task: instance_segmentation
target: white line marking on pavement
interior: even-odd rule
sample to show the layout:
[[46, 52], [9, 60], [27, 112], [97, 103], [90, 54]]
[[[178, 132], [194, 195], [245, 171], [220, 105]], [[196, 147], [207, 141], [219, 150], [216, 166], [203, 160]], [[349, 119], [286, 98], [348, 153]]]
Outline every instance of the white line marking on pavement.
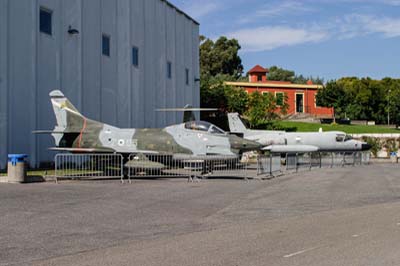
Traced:
[[359, 235], [355, 234], [351, 236], [354, 238], [359, 237]]
[[311, 248], [299, 251], [294, 253], [289, 254], [282, 256], [285, 258], [289, 258], [294, 256], [299, 255], [312, 250], [316, 249], [318, 247], [314, 247], [312, 248]]

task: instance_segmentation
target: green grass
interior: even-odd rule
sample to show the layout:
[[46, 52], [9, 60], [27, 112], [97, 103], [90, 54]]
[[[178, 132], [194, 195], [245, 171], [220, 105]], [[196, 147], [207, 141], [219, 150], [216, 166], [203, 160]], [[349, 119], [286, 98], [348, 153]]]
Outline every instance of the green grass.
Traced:
[[[37, 176], [41, 177], [48, 176], [54, 176], [55, 174], [55, 170], [30, 170], [28, 171], [27, 172], [27, 176]], [[80, 170], [71, 170], [69, 171], [64, 171], [66, 172], [59, 171], [59, 173], [57, 173], [61, 176], [68, 174], [69, 175], [74, 175], [91, 174], [95, 174], [102, 173], [98, 171]], [[7, 176], [7, 173], [0, 173], [0, 176]]]
[[381, 126], [377, 126], [355, 125], [332, 125], [324, 124], [308, 123], [302, 122], [284, 121], [280, 121], [276, 123], [284, 127], [296, 127], [298, 132], [317, 132], [321, 127], [325, 131], [343, 131], [349, 134], [375, 133], [381, 133], [379, 134], [388, 133], [400, 133], [400, 130], [392, 128]]
[[[31, 171], [27, 171], [27, 175], [30, 176], [41, 176], [50, 175], [54, 175], [54, 172], [56, 171], [52, 170], [45, 171], [43, 170], [29, 170]], [[1, 171], [0, 176], [7, 176], [7, 173], [6, 172], [2, 172]]]

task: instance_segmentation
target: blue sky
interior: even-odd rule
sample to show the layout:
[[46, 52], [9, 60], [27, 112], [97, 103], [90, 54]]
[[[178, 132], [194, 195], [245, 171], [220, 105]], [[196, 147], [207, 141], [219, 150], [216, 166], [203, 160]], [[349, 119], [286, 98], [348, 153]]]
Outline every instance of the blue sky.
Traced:
[[202, 34], [213, 39], [223, 35], [232, 38], [238, 39], [242, 47], [240, 54], [246, 71], [254, 65], [259, 64], [266, 67], [274, 65], [293, 70], [306, 76], [321, 77], [326, 80], [349, 76], [380, 78], [389, 77], [400, 78], [400, 0], [304, 0], [300, 1], [288, 0], [275, 1], [249, 0], [169, 0], [201, 23], [200, 30]]

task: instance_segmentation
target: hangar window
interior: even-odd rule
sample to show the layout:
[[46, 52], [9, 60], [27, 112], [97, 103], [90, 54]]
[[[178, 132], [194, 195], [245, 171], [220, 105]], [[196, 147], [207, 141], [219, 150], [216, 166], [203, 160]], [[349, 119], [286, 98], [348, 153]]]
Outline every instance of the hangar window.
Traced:
[[110, 36], [103, 34], [102, 37], [102, 54], [106, 56], [110, 56]]
[[186, 68], [185, 71], [185, 81], [186, 85], [189, 85], [189, 69]]
[[52, 11], [43, 7], [41, 7], [40, 10], [40, 32], [50, 35], [52, 35]]
[[133, 47], [132, 50], [132, 65], [136, 66], [137, 68], [139, 65], [139, 48], [137, 47]]
[[172, 63], [169, 61], [167, 61], [167, 78], [170, 79], [172, 78]]

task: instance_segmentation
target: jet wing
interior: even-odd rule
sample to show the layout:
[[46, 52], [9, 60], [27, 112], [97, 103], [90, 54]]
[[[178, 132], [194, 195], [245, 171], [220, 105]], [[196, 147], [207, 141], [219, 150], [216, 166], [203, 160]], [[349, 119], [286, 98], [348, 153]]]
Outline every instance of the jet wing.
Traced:
[[82, 133], [78, 130], [72, 130], [74, 131], [67, 130], [61, 131], [45, 130], [35, 130], [37, 131], [32, 131], [33, 134], [72, 134], [70, 133], [75, 134], [79, 134]]
[[53, 148], [49, 148], [49, 150], [56, 151], [65, 151], [73, 153], [97, 153], [95, 152], [102, 153], [113, 153], [114, 151], [115, 150], [104, 148], [71, 148], [55, 147], [51, 147]]
[[263, 148], [261, 149], [264, 150], [269, 151], [273, 153], [300, 153], [313, 152], [318, 151], [318, 147], [317, 146], [309, 145], [270, 145]]
[[[74, 153], [113, 153], [116, 151], [112, 149], [104, 147], [105, 148], [78, 148], [58, 147], [52, 147], [48, 149], [54, 151], [64, 151]], [[149, 154], [156, 155], [161, 153], [154, 151], [140, 150], [136, 150], [129, 153], [132, 154], [136, 154], [140, 153], [145, 154]]]
[[145, 154], [139, 153], [130, 160], [125, 164], [125, 167], [130, 168], [142, 170], [160, 170], [165, 168], [165, 165], [159, 162], [152, 161], [147, 158]]

